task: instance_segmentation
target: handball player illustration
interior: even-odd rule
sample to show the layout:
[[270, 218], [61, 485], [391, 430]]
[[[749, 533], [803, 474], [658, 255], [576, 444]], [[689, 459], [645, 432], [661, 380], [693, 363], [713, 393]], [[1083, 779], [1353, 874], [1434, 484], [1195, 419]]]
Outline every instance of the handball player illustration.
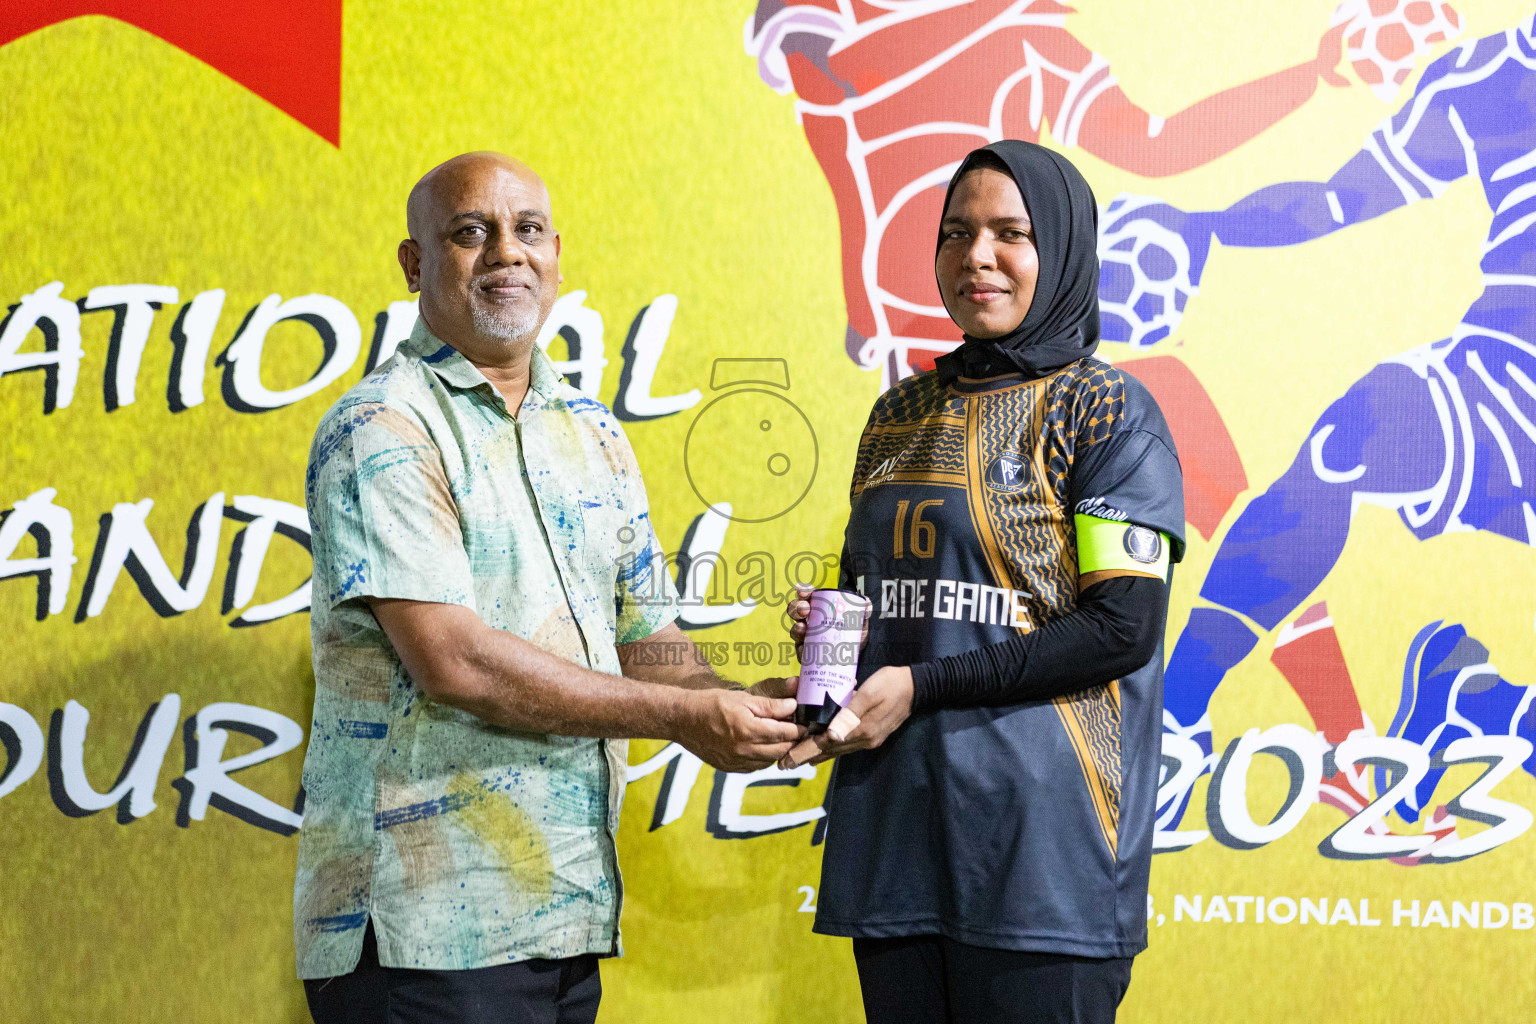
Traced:
[[[745, 26], [745, 45], [766, 85], [794, 95], [806, 138], [833, 192], [840, 223], [847, 354], [864, 368], [880, 368], [883, 387], [932, 365], [935, 358], [960, 340], [923, 268], [927, 226], [937, 217], [944, 186], [963, 155], [976, 146], [1005, 137], [1037, 141], [1047, 127], [1056, 144], [1080, 148], [1117, 166], [1152, 178], [1200, 167], [1256, 136], [1307, 101], [1320, 78], [1336, 87], [1348, 81], [1335, 71], [1343, 42], [1356, 73], [1376, 90], [1395, 90], [1430, 44], [1456, 33], [1459, 21], [1449, 6], [1402, 0], [1346, 0], [1336, 11], [1312, 60], [1215, 94], [1165, 119], [1142, 110], [1119, 88], [1107, 60], [1082, 44], [1066, 26], [1071, 9], [1051, 0], [914, 0], [875, 4], [860, 0], [762, 1]], [[1181, 360], [1163, 355], [1141, 361], [1132, 371], [1158, 399], [1181, 450], [1189, 521], [1208, 539], [1248, 483], [1236, 448], [1210, 396]], [[1193, 285], [1175, 276], [1181, 243], [1171, 231], [1166, 252], [1142, 238], [1131, 253], [1117, 247], [1118, 236], [1103, 239], [1103, 339], [1146, 348], [1175, 329]]]
[[761, 1], [745, 27], [746, 47], [766, 84], [782, 93], [795, 92], [797, 116], [834, 195], [840, 221], [848, 355], [865, 368], [881, 367], [885, 386], [933, 365], [933, 358], [959, 344], [959, 334], [943, 309], [925, 263], [929, 228], [937, 218], [945, 186], [962, 156], [978, 146], [1006, 137], [1037, 142], [1046, 126], [1057, 145], [1080, 148], [1118, 167], [1149, 177], [1180, 174], [1227, 153], [1297, 109], [1314, 93], [1319, 78], [1338, 87], [1348, 83], [1336, 70], [1345, 34], [1357, 21], [1337, 19], [1322, 35], [1314, 59], [1210, 96], [1166, 119], [1146, 113], [1121, 91], [1106, 59], [1079, 42], [1066, 25], [1070, 9], [1052, 0], [912, 0], [887, 4], [858, 0]]
[[[1531, 270], [1536, 231], [1536, 24], [1528, 20], [1506, 31], [1462, 44], [1430, 65], [1409, 101], [1371, 133], [1361, 150], [1326, 181], [1269, 185], [1219, 212], [1189, 213], [1136, 197], [1110, 204], [1106, 232], [1121, 236], [1177, 237], [1188, 254], [1189, 281], [1197, 286], [1215, 240], [1227, 246], [1268, 247], [1301, 244], [1445, 192], [1458, 178], [1477, 177], [1492, 214], [1480, 262], [1482, 289], [1450, 336], [1382, 361], [1322, 413], [1286, 473], [1249, 504], [1229, 530], [1202, 587], [1201, 598], [1171, 656], [1167, 677], [1165, 724], [1172, 738], [1197, 745], [1209, 762], [1212, 744], [1208, 706], [1223, 678], [1255, 647], [1259, 633], [1279, 627], [1325, 580], [1344, 550], [1354, 510], [1363, 502], [1394, 509], [1419, 540], [1454, 532], [1485, 531], [1536, 546], [1536, 277]], [[1341, 660], [1324, 671], [1334, 686], [1298, 690], [1327, 739], [1362, 716]], [[1177, 825], [1190, 794], [1187, 785], [1163, 796], [1159, 827]], [[1451, 714], [1445, 701], [1413, 704], [1415, 716]], [[1434, 726], [1413, 727], [1426, 736]]]
[[[1536, 776], [1536, 718], [1531, 707], [1536, 688], [1507, 681], [1492, 662], [1489, 649], [1469, 634], [1465, 626], [1438, 621], [1427, 624], [1411, 642], [1406, 658], [1400, 705], [1386, 733], [1422, 745], [1431, 759], [1431, 768], [1396, 808], [1400, 818], [1412, 822], [1431, 809], [1431, 799], [1444, 772], [1448, 748], [1460, 738], [1497, 736], [1514, 737], [1524, 754], [1520, 767]], [[1441, 839], [1454, 839], [1455, 818], [1442, 807], [1435, 807], [1425, 832], [1433, 832]], [[1376, 792], [1386, 792], [1392, 781], [1380, 766], [1374, 769]], [[1436, 849], [1432, 846], [1419, 856], [1433, 858]]]

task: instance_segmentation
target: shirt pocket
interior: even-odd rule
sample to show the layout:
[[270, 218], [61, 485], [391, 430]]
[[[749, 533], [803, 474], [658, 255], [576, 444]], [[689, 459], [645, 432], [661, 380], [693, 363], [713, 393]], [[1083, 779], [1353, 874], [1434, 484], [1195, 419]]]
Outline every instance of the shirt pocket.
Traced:
[[629, 520], [628, 514], [611, 499], [603, 500], [584, 496], [578, 502], [581, 520], [583, 569], [585, 577], [592, 580], [594, 589], [605, 595], [614, 595], [618, 561], [632, 539], [628, 534], [637, 528]]

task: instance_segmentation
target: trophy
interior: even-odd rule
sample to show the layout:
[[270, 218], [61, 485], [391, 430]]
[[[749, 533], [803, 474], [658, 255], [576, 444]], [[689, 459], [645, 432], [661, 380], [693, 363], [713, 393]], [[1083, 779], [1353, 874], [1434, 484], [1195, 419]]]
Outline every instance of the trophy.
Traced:
[[801, 651], [802, 668], [797, 692], [798, 704], [794, 720], [813, 734], [823, 732], [838, 712], [847, 702], [856, 686], [856, 674], [864, 624], [870, 609], [870, 601], [859, 593], [830, 589], [817, 589], [810, 594], [805, 636]]

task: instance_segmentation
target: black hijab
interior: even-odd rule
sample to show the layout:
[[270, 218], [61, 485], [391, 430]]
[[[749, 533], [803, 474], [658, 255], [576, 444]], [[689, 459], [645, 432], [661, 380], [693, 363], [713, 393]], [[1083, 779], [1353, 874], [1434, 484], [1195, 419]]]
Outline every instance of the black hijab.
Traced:
[[1022, 322], [1010, 332], [998, 338], [980, 339], [966, 335], [962, 347], [934, 361], [941, 381], [946, 384], [960, 376], [985, 377], [1021, 371], [1026, 379], [1036, 379], [1095, 352], [1099, 338], [1097, 234], [1097, 205], [1089, 184], [1069, 161], [1049, 149], [1025, 141], [1003, 140], [971, 152], [962, 162], [949, 183], [943, 208], [946, 212], [958, 181], [988, 153], [1000, 159], [1018, 186], [1033, 225], [1039, 268], [1032, 304]]

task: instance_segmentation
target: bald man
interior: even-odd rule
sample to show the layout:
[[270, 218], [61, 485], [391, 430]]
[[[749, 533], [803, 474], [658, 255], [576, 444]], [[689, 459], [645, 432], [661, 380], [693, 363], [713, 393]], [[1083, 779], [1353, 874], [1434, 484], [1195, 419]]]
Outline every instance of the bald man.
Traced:
[[312, 628], [316, 702], [303, 776], [307, 796], [295, 891], [296, 963], [316, 1022], [591, 1022], [600, 996], [597, 958], [618, 954], [621, 887], [614, 843], [627, 767], [626, 736], [674, 740], [723, 771], [771, 765], [797, 740], [791, 680], [766, 680], [747, 692], [720, 680], [675, 623], [676, 595], [652, 526], [639, 469], [619, 423], [607, 408], [568, 385], [534, 343], [557, 295], [560, 246], [545, 185], [529, 168], [501, 154], [471, 152], [434, 168], [412, 190], [398, 259], [421, 314], [408, 342], [325, 413], [311, 449], [306, 484], [314, 557]]

